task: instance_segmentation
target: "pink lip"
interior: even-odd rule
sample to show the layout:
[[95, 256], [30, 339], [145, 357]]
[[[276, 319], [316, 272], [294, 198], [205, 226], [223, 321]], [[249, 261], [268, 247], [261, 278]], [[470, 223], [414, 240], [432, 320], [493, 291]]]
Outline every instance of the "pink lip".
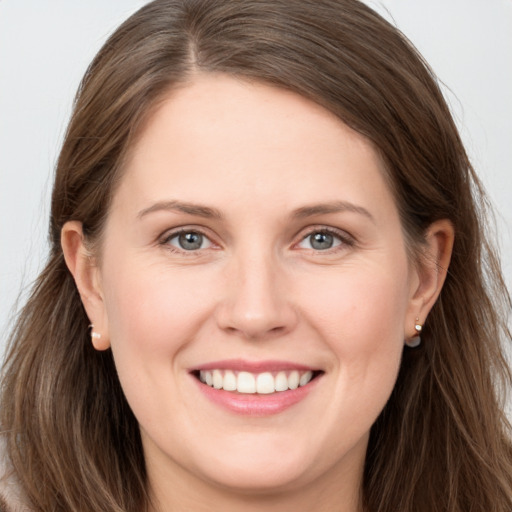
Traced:
[[318, 376], [304, 386], [291, 390], [269, 394], [245, 394], [232, 391], [219, 390], [202, 383], [192, 372], [201, 370], [226, 369], [237, 371], [246, 371], [254, 373], [273, 372], [284, 370], [315, 371], [310, 367], [289, 362], [273, 361], [250, 362], [241, 360], [227, 360], [205, 364], [191, 370], [191, 375], [203, 396], [213, 403], [229, 411], [240, 415], [255, 416], [267, 416], [277, 414], [304, 400], [316, 386], [322, 375]]
[[308, 366], [287, 361], [268, 360], [264, 361], [248, 361], [240, 359], [231, 359], [227, 360], [221, 360], [201, 365], [190, 369], [190, 371], [210, 370], [219, 369], [238, 371], [246, 371], [252, 373], [257, 373], [283, 371], [289, 370], [310, 371], [314, 371], [319, 369]]

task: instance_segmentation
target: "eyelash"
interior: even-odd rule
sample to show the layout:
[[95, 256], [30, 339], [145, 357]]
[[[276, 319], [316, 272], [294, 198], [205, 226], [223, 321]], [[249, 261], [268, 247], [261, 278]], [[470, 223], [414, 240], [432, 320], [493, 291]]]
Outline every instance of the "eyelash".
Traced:
[[[302, 243], [314, 234], [330, 235], [336, 238], [340, 243], [331, 248], [323, 250], [311, 248], [312, 249], [305, 249], [316, 254], [331, 254], [355, 245], [355, 240], [348, 233], [331, 227], [319, 226], [311, 226], [306, 233], [302, 235], [299, 241], [293, 244], [293, 248]], [[178, 230], [167, 233], [160, 239], [159, 244], [171, 252], [187, 256], [198, 256], [204, 249], [189, 250], [181, 249], [170, 244], [171, 240], [185, 234], [196, 234], [205, 238], [213, 246], [217, 246], [206, 233], [204, 230], [196, 228], [181, 228]]]
[[181, 249], [170, 244], [171, 240], [185, 234], [196, 234], [201, 236], [205, 239], [212, 245], [217, 245], [211, 241], [211, 237], [206, 234], [202, 229], [194, 228], [181, 228], [176, 231], [173, 231], [164, 235], [159, 242], [159, 245], [163, 246], [171, 252], [190, 257], [198, 256], [204, 249], [191, 250]]
[[323, 250], [315, 249], [306, 249], [315, 254], [322, 255], [332, 254], [355, 245], [355, 240], [346, 232], [335, 228], [322, 226], [315, 226], [308, 228], [307, 233], [302, 236], [299, 242], [296, 243], [295, 246], [303, 242], [313, 235], [315, 234], [330, 235], [337, 239], [340, 243], [334, 247]]

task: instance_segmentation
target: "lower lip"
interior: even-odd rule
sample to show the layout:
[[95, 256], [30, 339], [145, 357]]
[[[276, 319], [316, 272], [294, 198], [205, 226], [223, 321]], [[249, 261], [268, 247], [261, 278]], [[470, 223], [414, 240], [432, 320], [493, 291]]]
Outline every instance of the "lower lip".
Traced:
[[318, 376], [309, 383], [294, 390], [283, 391], [270, 394], [246, 394], [216, 389], [205, 384], [193, 377], [199, 387], [200, 391], [212, 402], [230, 411], [241, 415], [254, 416], [267, 416], [277, 414], [304, 400], [310, 392], [313, 390], [321, 376]]

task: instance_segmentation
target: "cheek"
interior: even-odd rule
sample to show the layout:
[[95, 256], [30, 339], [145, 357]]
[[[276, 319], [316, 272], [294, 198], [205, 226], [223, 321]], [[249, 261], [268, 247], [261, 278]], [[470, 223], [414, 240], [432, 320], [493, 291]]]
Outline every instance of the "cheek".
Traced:
[[[214, 285], [199, 272], [187, 272], [164, 268], [160, 265], [144, 265], [135, 258], [124, 261], [117, 260], [117, 264], [105, 269], [105, 301], [111, 345], [118, 375], [127, 399], [140, 421], [150, 420], [161, 407], [161, 399], [169, 394], [169, 389], [176, 389], [180, 373], [181, 353], [197, 336], [198, 330], [211, 315], [211, 300]], [[174, 401], [171, 408], [180, 407]]]
[[383, 273], [376, 267], [367, 266], [341, 273], [323, 286], [317, 280], [317, 290], [323, 288], [323, 293], [317, 293], [304, 300], [304, 314], [315, 331], [322, 333], [322, 338], [333, 354], [330, 371], [333, 377], [329, 391], [339, 401], [332, 408], [332, 424], [344, 424], [349, 426], [346, 432], [347, 438], [355, 438], [363, 431], [369, 430], [390, 396], [396, 380], [404, 344], [404, 325], [408, 302], [408, 283], [406, 273], [392, 272]]
[[209, 298], [213, 293], [208, 285], [212, 280], [204, 279], [200, 272], [171, 271], [160, 266], [148, 267], [132, 262], [118, 264], [111, 272], [105, 274], [109, 276], [105, 284], [105, 301], [111, 340], [114, 351], [120, 345], [130, 345], [132, 349], [147, 352], [151, 350], [156, 352], [177, 350], [177, 344], [185, 341], [191, 336], [198, 324], [198, 320], [208, 314]]
[[[187, 271], [166, 268], [161, 265], [147, 265], [142, 258], [115, 259], [115, 264], [109, 265], [105, 261], [103, 286], [110, 341], [118, 375], [127, 399], [138, 419], [144, 423], [155, 417], [155, 412], [162, 409], [161, 401], [177, 386], [177, 377], [183, 369], [179, 368], [181, 351], [197, 336], [198, 331], [211, 314], [211, 298], [215, 296], [215, 284], [199, 271]], [[173, 401], [167, 417], [162, 422], [171, 424], [172, 411], [180, 406], [179, 401]]]
[[[328, 440], [328, 452], [332, 454], [332, 462], [340, 458], [368, 432], [387, 402], [396, 382], [403, 349], [403, 325], [407, 302], [406, 298], [407, 282], [399, 276], [378, 277], [368, 269], [360, 274], [355, 272], [340, 278], [337, 289], [329, 288], [330, 292], [309, 304], [311, 323], [316, 322], [317, 330], [322, 329], [324, 341], [328, 344], [333, 355], [329, 386], [325, 388], [325, 401], [331, 405], [325, 411], [325, 431], [322, 437]], [[338, 429], [343, 424], [343, 431]]]
[[[409, 286], [406, 272], [394, 272], [388, 267], [385, 272], [379, 266], [371, 265], [347, 268], [320, 279], [318, 277], [301, 291], [297, 289], [295, 293], [301, 296], [302, 314], [314, 325], [323, 332], [325, 339], [329, 341], [334, 351], [344, 360], [371, 354], [384, 348], [403, 343], [405, 317], [409, 301]], [[316, 292], [307, 293], [306, 288]], [[407, 268], [397, 264], [398, 268]]]

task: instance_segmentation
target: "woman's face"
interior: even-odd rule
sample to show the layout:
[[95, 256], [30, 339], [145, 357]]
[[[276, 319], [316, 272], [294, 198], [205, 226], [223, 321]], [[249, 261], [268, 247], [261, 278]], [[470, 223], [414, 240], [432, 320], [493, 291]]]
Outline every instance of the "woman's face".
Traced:
[[330, 476], [346, 483], [361, 476], [369, 429], [385, 405], [396, 379], [405, 338], [414, 335], [414, 322], [421, 306], [418, 292], [420, 277], [408, 260], [397, 207], [384, 178], [383, 163], [370, 143], [319, 106], [289, 91], [208, 74], [173, 92], [148, 122], [129, 159], [107, 221], [95, 281], [100, 301], [90, 315], [104, 342], [111, 345], [121, 384], [140, 426], [150, 478], [198, 480], [224, 488], [244, 490], [294, 489]]

